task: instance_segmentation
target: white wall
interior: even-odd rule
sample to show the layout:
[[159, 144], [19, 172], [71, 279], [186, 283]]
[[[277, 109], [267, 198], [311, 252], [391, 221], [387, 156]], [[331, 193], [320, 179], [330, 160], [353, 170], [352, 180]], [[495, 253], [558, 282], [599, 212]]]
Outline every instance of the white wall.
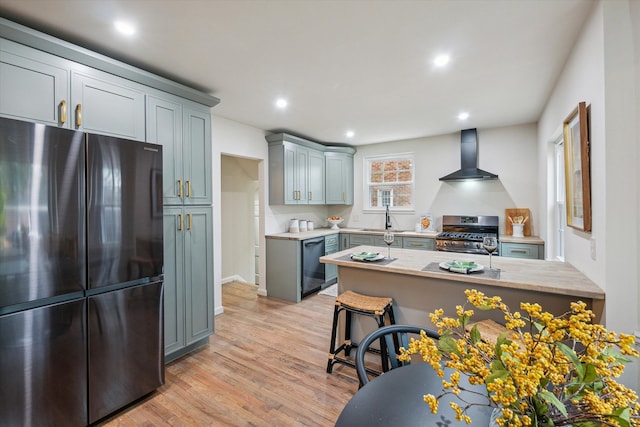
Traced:
[[[260, 202], [261, 218], [265, 217], [264, 209], [266, 205], [265, 198], [266, 193], [264, 187], [268, 181], [268, 176], [264, 176], [266, 172], [265, 163], [268, 156], [267, 144], [264, 137], [267, 132], [230, 120], [214, 115], [212, 122], [213, 189], [214, 235], [214, 293], [215, 315], [223, 312], [221, 287], [222, 283], [222, 251], [224, 247], [222, 237], [222, 194], [221, 175], [222, 171], [221, 158], [224, 154], [258, 161], [258, 177], [261, 184], [260, 193]], [[261, 222], [259, 233], [261, 237], [260, 246], [260, 271], [265, 271], [264, 237], [265, 231], [265, 224]], [[259, 288], [263, 293], [265, 288], [264, 276], [261, 275]]]
[[[590, 234], [569, 228], [566, 232], [565, 259], [606, 291], [605, 321], [607, 328], [619, 332], [632, 333], [640, 328], [639, 308], [640, 268], [640, 231], [638, 225], [640, 214], [640, 135], [638, 116], [640, 112], [640, 4], [634, 0], [604, 1], [597, 3], [573, 50], [541, 116], [538, 127], [539, 141], [540, 186], [547, 188], [548, 167], [544, 160], [548, 157], [549, 142], [561, 123], [581, 100], [590, 104], [591, 181], [593, 228]], [[633, 373], [624, 376], [628, 386], [638, 389], [637, 362], [627, 370]], [[540, 195], [541, 210], [549, 209], [547, 196]], [[545, 222], [542, 226], [545, 235], [550, 233]], [[592, 245], [596, 247], [592, 257]]]
[[412, 229], [420, 216], [430, 212], [439, 230], [442, 215], [496, 215], [500, 217], [500, 232], [505, 229], [505, 208], [530, 208], [532, 233], [537, 234], [539, 215], [537, 210], [538, 190], [535, 178], [538, 170], [536, 158], [537, 130], [534, 124], [488, 129], [478, 129], [479, 168], [500, 175], [497, 181], [441, 182], [439, 178], [460, 168], [460, 133], [357, 147], [354, 163], [354, 181], [355, 193], [354, 204], [351, 209], [343, 209], [340, 214], [346, 218], [345, 224], [351, 227], [380, 228], [384, 227], [384, 214], [377, 212], [369, 212], [365, 210], [367, 192], [364, 177], [365, 159], [370, 156], [413, 153], [415, 161], [415, 211], [410, 213], [391, 213], [393, 228]]

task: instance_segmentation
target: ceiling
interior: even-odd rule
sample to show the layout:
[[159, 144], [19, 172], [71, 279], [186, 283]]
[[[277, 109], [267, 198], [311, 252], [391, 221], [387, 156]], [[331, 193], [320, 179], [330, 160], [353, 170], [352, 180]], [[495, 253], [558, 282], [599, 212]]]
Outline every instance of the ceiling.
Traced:
[[[0, 15], [7, 18], [188, 85], [222, 99], [213, 114], [266, 130], [284, 131], [320, 142], [340, 142], [358, 145], [453, 133], [465, 128], [486, 128], [536, 122], [594, 1], [590, 0], [335, 0], [0, 0]], [[126, 38], [114, 32], [113, 20], [128, 19], [138, 27], [135, 36]], [[452, 60], [441, 69], [432, 64], [435, 55], [447, 52]], [[287, 109], [277, 109], [274, 104], [278, 96], [288, 99]], [[459, 121], [456, 116], [464, 110], [471, 115], [466, 121]], [[352, 139], [344, 135], [348, 129], [356, 133]]]

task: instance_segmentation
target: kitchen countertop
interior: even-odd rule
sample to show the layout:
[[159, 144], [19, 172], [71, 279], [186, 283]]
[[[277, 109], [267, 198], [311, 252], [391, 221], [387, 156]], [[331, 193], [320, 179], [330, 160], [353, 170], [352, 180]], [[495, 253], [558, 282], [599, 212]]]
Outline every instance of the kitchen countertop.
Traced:
[[[329, 228], [320, 228], [305, 232], [291, 233], [287, 232], [267, 235], [264, 237], [269, 238], [289, 240], [304, 240], [312, 238], [341, 233], [358, 234], [372, 234], [383, 235], [385, 230], [379, 229], [357, 228], [350, 228], [344, 227], [337, 230], [333, 230]], [[499, 239], [501, 243], [513, 243], [536, 244], [540, 245], [544, 244], [544, 240], [536, 236], [515, 237], [508, 235], [501, 235]], [[414, 237], [435, 238], [440, 231], [428, 230], [421, 232], [416, 232], [412, 230], [390, 230], [400, 237]]]
[[503, 288], [518, 289], [562, 295], [589, 298], [596, 300], [604, 300], [605, 292], [597, 285], [568, 263], [553, 261], [513, 258], [495, 256], [492, 260], [492, 267], [500, 269], [500, 275], [497, 279], [481, 275], [452, 273], [444, 270], [438, 271], [422, 271], [426, 266], [434, 262], [439, 263], [459, 259], [472, 260], [486, 267], [489, 263], [488, 255], [458, 254], [447, 252], [427, 251], [393, 248], [390, 253], [395, 260], [389, 263], [362, 262], [340, 259], [356, 252], [379, 252], [386, 254], [384, 248], [369, 246], [360, 246], [321, 257], [321, 262], [340, 266], [412, 276], [434, 278]]
[[[376, 234], [383, 235], [386, 230], [378, 229], [348, 228], [344, 227], [337, 230], [333, 230], [329, 228], [320, 228], [305, 232], [291, 233], [287, 232], [267, 235], [264, 237], [268, 238], [290, 240], [302, 240], [339, 233], [360, 234]], [[408, 231], [392, 230], [397, 236], [418, 237], [435, 238], [438, 233], [437, 231], [426, 231], [422, 232]]]
[[501, 243], [513, 243], [534, 244], [543, 245], [545, 241], [540, 238], [541, 237], [533, 236], [515, 237], [511, 235], [500, 235], [499, 239]]

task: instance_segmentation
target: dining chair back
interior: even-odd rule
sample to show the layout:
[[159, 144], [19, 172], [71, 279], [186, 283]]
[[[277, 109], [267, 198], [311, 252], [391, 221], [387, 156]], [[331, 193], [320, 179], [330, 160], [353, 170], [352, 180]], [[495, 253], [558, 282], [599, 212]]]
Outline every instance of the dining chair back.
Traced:
[[381, 359], [384, 364], [386, 359], [389, 363], [389, 368], [394, 369], [410, 363], [411, 362], [404, 362], [398, 359], [400, 347], [408, 348], [409, 340], [409, 335], [413, 335], [417, 339], [420, 337], [421, 331], [425, 331], [427, 336], [434, 339], [439, 339], [439, 333], [420, 326], [401, 324], [395, 324], [382, 327], [373, 331], [363, 338], [357, 350], [355, 361], [357, 374], [359, 379], [360, 387], [366, 384], [370, 381], [367, 373], [372, 371], [366, 367], [365, 362], [366, 349], [377, 340], [384, 341], [388, 350], [388, 356]]

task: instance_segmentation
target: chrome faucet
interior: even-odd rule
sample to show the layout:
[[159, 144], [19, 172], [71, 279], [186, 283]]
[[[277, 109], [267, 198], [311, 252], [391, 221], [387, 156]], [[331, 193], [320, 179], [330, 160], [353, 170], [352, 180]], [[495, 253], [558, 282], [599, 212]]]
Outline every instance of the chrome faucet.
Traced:
[[390, 229], [392, 228], [391, 220], [389, 212], [389, 204], [386, 205], [385, 222], [385, 229], [389, 230]]

